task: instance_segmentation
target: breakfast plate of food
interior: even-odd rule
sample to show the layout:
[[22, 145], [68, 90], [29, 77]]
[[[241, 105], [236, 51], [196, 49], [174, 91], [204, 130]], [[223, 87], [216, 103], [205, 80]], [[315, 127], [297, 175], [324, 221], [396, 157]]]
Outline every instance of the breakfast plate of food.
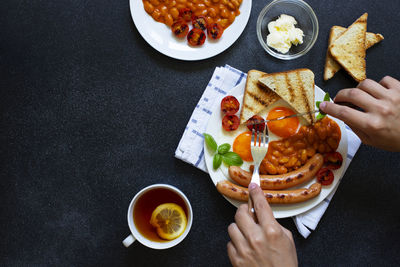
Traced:
[[192, 61], [195, 60], [200, 60], [212, 57], [222, 52], [231, 46], [239, 37], [243, 31], [247, 23], [250, 16], [252, 1], [232, 0], [223, 1], [217, 0], [130, 0], [130, 9], [132, 18], [135, 25], [142, 37], [155, 49], [163, 54], [176, 59]]
[[[347, 138], [345, 126], [343, 122], [320, 113], [316, 114], [312, 112], [318, 109], [320, 101], [329, 100], [329, 95], [314, 84], [314, 73], [306, 68], [270, 74], [255, 70], [250, 70], [246, 79], [231, 90], [229, 95], [217, 100], [218, 105], [213, 112], [206, 129], [204, 151], [206, 164], [210, 177], [216, 188], [230, 203], [237, 207], [241, 204], [246, 203], [249, 195], [247, 187], [251, 180], [253, 164], [250, 148], [251, 132], [253, 128], [260, 131], [267, 127], [269, 136], [268, 151], [260, 166], [260, 182], [265, 196], [271, 207], [276, 218], [282, 218], [294, 216], [305, 212], [319, 204], [336, 188], [343, 173], [347, 156]], [[264, 123], [263, 120], [270, 120], [309, 111], [307, 115]]]

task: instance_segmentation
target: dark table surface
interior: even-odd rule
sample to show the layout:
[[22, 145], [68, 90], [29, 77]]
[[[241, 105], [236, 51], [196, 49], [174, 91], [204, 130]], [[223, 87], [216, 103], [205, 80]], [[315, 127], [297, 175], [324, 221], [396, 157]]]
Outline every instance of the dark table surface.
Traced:
[[[198, 62], [179, 61], [160, 54], [145, 42], [132, 22], [128, 1], [99, 1], [71, 0], [47, 1], [3, 0], [0, 6], [0, 88], [1, 156], [0, 181], [0, 265], [9, 266], [174, 266], [230, 266], [225, 247], [228, 241], [227, 226], [232, 222], [236, 209], [219, 194], [207, 174], [175, 158], [174, 153], [186, 125], [215, 68], [227, 64], [244, 71], [255, 69], [271, 72], [306, 67], [314, 70], [316, 83], [334, 96], [339, 89], [356, 86], [355, 82], [342, 70], [330, 82], [323, 82], [323, 69], [329, 29], [333, 25], [348, 26], [364, 12], [369, 12], [368, 31], [382, 33], [386, 40], [367, 51], [367, 77], [377, 80], [389, 75], [400, 78], [399, 1], [325, 1], [309, 0], [319, 19], [319, 37], [313, 49], [305, 56], [289, 62], [276, 60], [267, 55], [257, 41], [255, 30], [258, 13], [268, 1], [254, 0], [250, 19], [244, 32], [232, 46], [220, 55]], [[306, 239], [300, 236], [290, 218], [278, 221], [293, 232], [300, 264], [325, 266], [368, 265], [400, 265], [400, 203], [399, 154], [387, 152], [361, 145], [334, 198], [315, 231]], [[187, 238], [175, 248], [161, 251], [149, 249], [136, 242], [127, 249], [120, 243], [129, 233], [126, 218], [127, 207], [134, 194], [142, 188], [153, 183], [168, 183], [181, 189], [190, 199], [194, 214], [193, 226]]]

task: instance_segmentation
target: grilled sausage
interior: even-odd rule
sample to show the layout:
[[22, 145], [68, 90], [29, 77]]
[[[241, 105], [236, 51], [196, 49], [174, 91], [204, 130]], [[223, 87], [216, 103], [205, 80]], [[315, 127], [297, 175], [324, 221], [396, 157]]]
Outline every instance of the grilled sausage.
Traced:
[[[305, 165], [298, 169], [294, 171], [285, 174], [277, 175], [260, 175], [260, 188], [268, 190], [277, 190], [286, 189], [300, 184], [310, 180], [315, 176], [317, 172], [322, 166], [324, 162], [322, 155], [317, 153], [311, 158], [308, 161]], [[232, 180], [241, 185], [247, 187], [251, 181], [252, 175], [250, 172], [244, 170], [237, 166], [229, 166], [229, 175]]]
[[[269, 203], [274, 204], [289, 204], [302, 202], [310, 199], [320, 194], [322, 185], [319, 183], [314, 183], [308, 188], [297, 189], [291, 190], [278, 191], [268, 190], [263, 190], [265, 198]], [[233, 199], [241, 201], [248, 201], [249, 193], [248, 189], [244, 187], [231, 183], [230, 181], [224, 180], [225, 181], [218, 182], [216, 186], [217, 190], [222, 194]]]

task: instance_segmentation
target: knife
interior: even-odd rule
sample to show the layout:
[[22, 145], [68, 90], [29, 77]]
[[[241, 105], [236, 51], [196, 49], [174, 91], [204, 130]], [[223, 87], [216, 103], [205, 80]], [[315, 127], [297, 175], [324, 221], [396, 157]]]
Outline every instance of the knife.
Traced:
[[311, 114], [319, 112], [321, 110], [314, 110], [314, 111], [299, 113], [298, 113], [292, 115], [279, 117], [274, 119], [268, 120], [264, 120], [251, 123], [246, 123], [246, 125], [254, 125], [264, 123], [272, 122], [295, 117], [302, 116], [309, 114]]

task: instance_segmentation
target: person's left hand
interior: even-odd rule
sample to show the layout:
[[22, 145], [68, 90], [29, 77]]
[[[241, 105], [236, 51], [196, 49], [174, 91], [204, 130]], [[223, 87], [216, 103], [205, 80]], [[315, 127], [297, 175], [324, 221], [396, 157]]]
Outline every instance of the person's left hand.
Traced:
[[254, 204], [254, 208], [258, 223], [255, 222], [253, 218], [249, 213], [247, 204], [241, 205], [238, 209], [235, 216], [235, 222], [228, 227], [228, 232], [231, 240], [227, 245], [228, 255], [233, 266], [298, 266], [296, 251], [292, 235], [292, 233], [277, 222], [274, 217], [271, 209], [260, 187], [253, 183], [249, 185], [250, 195]]

